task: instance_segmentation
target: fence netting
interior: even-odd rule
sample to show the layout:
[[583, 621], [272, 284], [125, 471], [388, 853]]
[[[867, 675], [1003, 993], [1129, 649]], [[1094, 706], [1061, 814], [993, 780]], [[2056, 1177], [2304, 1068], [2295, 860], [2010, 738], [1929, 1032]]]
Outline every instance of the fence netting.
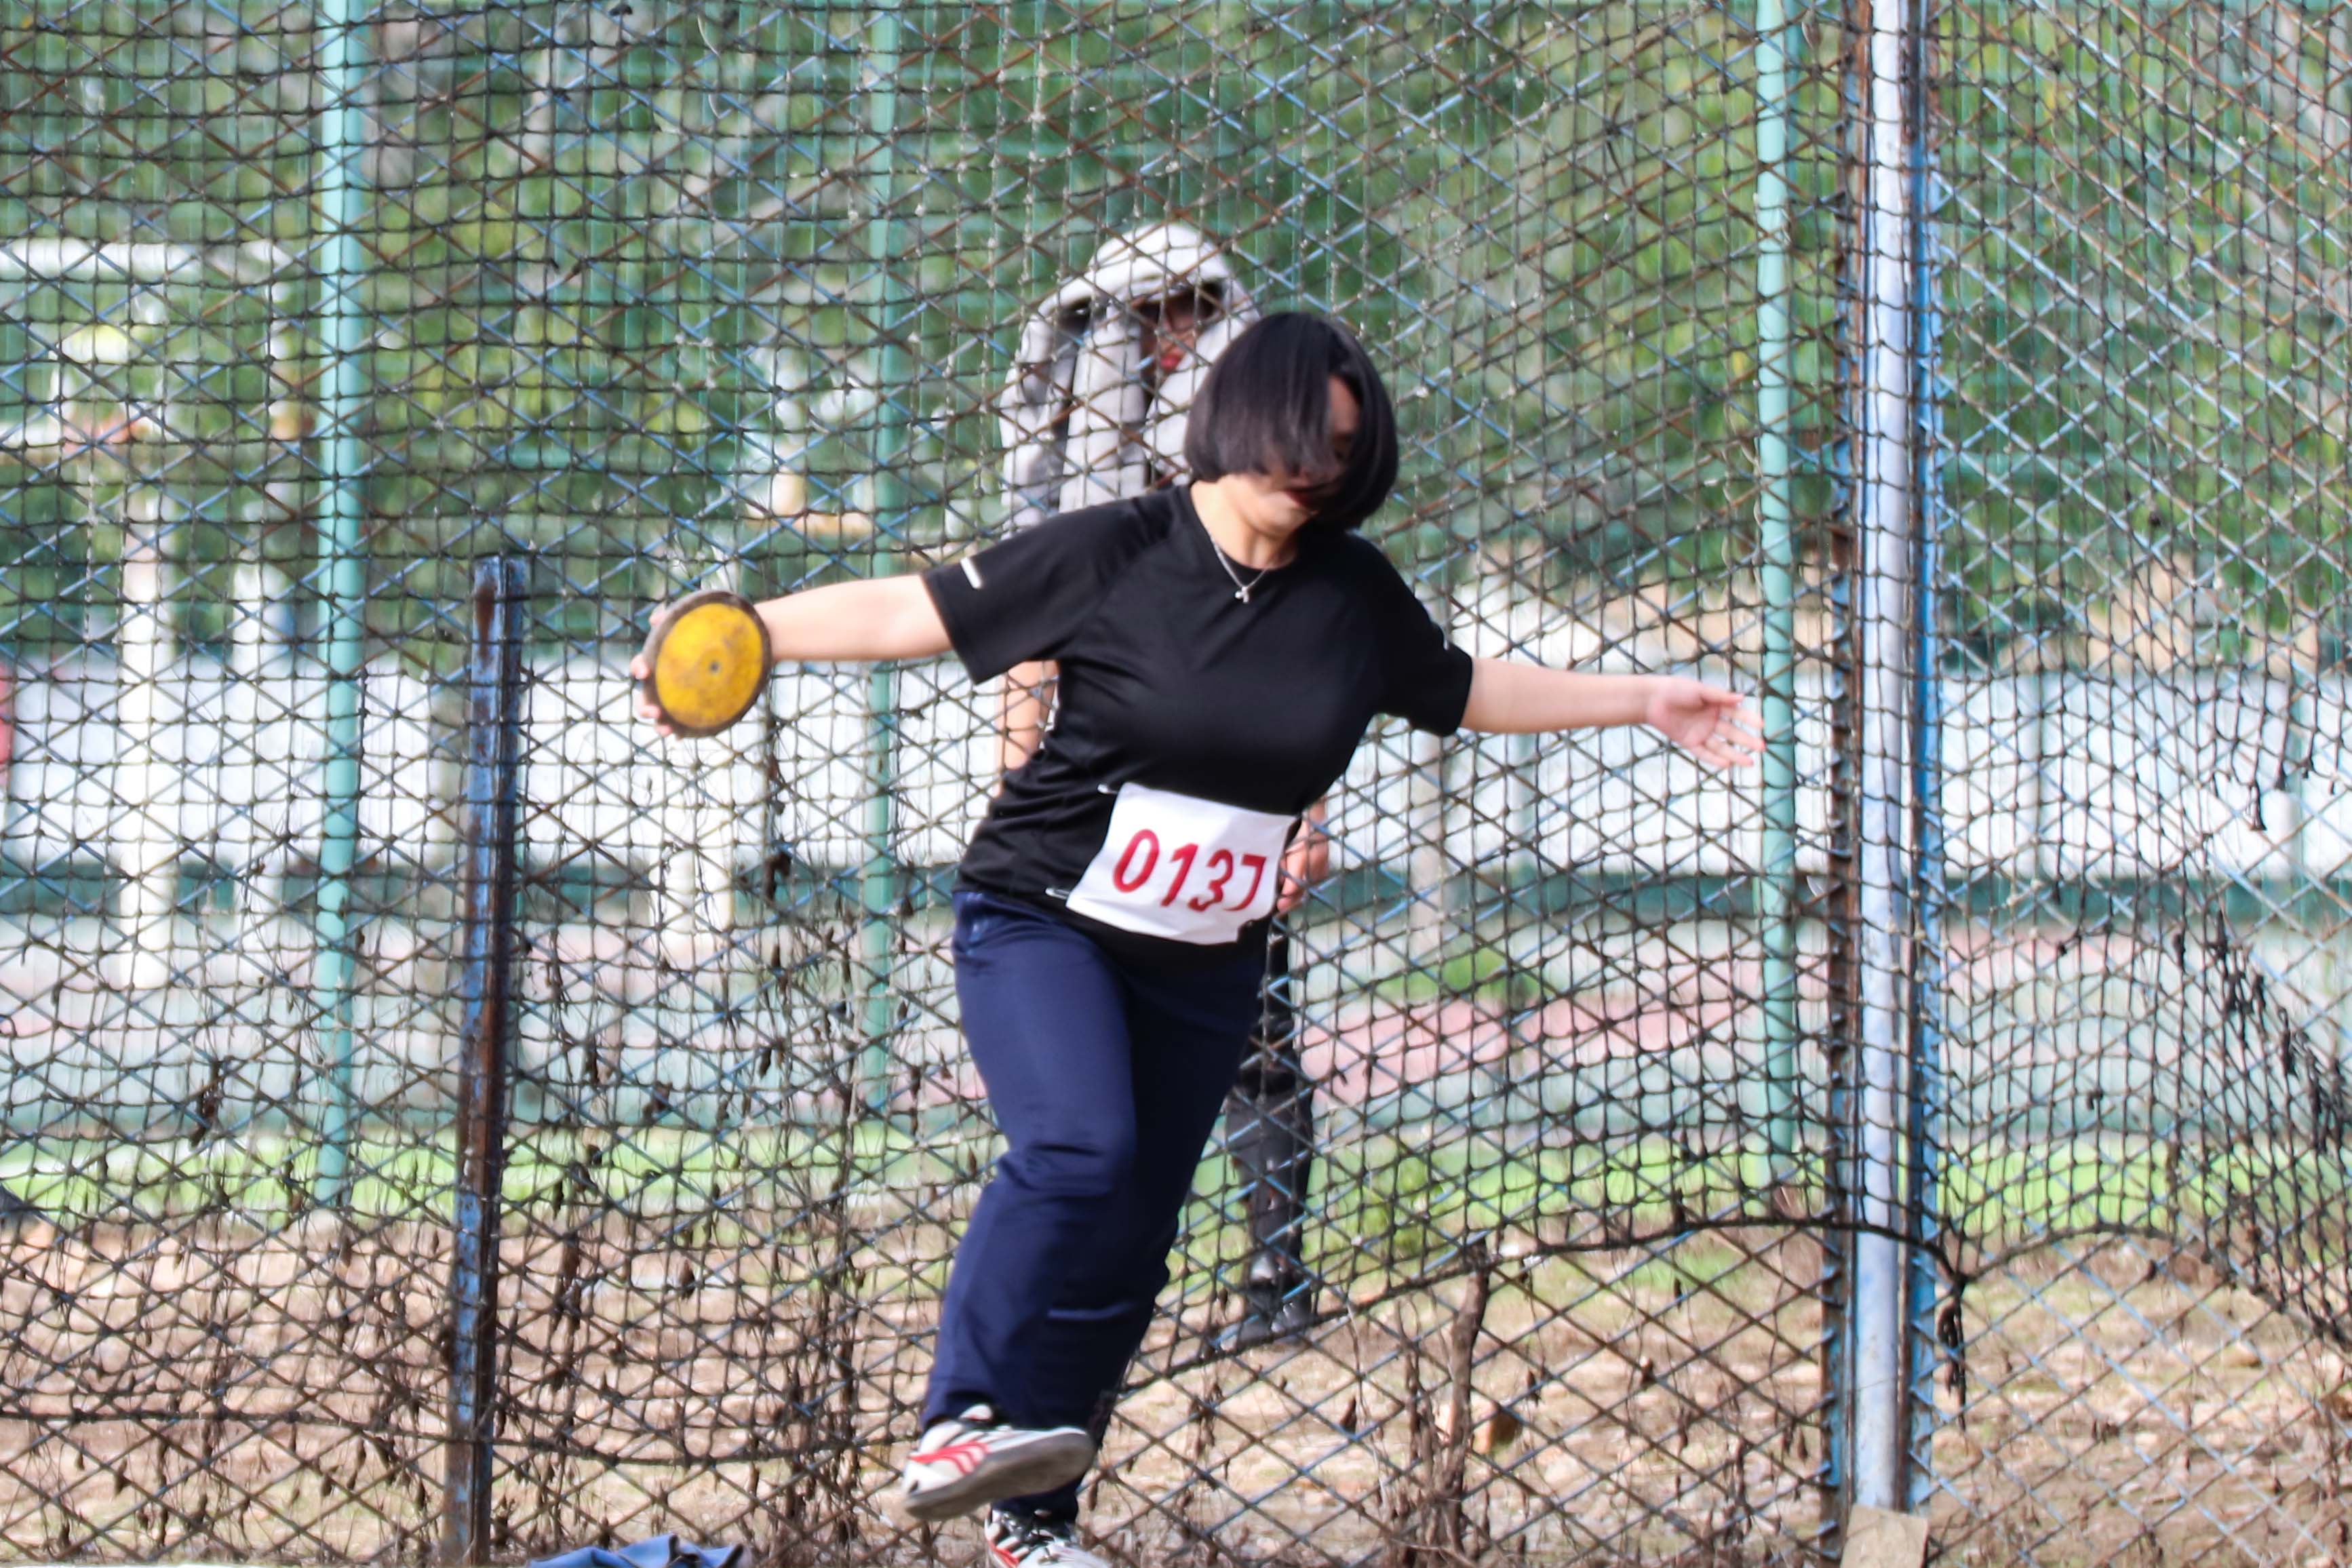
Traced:
[[[1917, 5], [1907, 553], [1917, 633], [1890, 686], [1853, 612], [1874, 511], [1861, 428], [1870, 8], [1859, 4], [621, 4], [317, 9], [250, 0], [26, 0], [0, 22], [0, 1029], [11, 1050], [0, 1161], [0, 1551], [35, 1560], [428, 1558], [445, 1544], [466, 886], [469, 599], [481, 560], [521, 563], [525, 634], [516, 924], [486, 1552], [502, 1561], [675, 1530], [789, 1562], [912, 1561], [976, 1542], [895, 1531], [874, 1506], [912, 1431], [950, 1248], [998, 1148], [959, 1029], [948, 946], [954, 861], [999, 776], [1005, 694], [941, 663], [782, 668], [752, 716], [717, 739], [662, 742], [634, 719], [625, 668], [657, 603], [702, 585], [762, 595], [955, 559], [1012, 524], [1003, 398], [1025, 324], [1118, 236], [1189, 225], [1261, 306], [1326, 311], [1363, 337], [1398, 403], [1403, 478], [1370, 531], [1468, 650], [1591, 669], [1694, 672], [1757, 692], [1774, 745], [1759, 773], [1713, 775], [1638, 731], [1444, 741], [1379, 728], [1329, 801], [1332, 868], [1292, 917], [1261, 1040], [1203, 1164], [1158, 1315], [1088, 1491], [1088, 1531], [1114, 1560], [1820, 1562], [1835, 1553], [1851, 1448], [1864, 1147], [1901, 1150], [1911, 1491], [1952, 1561], [2334, 1561], [2350, 1531], [2345, 1024], [2352, 1005], [2346, 613], [2352, 24], [2315, 0]], [[1901, 1058], [1903, 1124], [1867, 1126], [1864, 1053]], [[1901, 832], [1896, 902], [1865, 896], [1865, 822]], [[1889, 937], [1903, 983], [1899, 1039], [1864, 1027]], [[1909, 794], [1890, 816], [1864, 800], [1892, 734]]]
[[2347, 902], [2351, 883], [2345, 533], [2352, 274], [2342, 218], [2352, 193], [2352, 22], [2339, 7], [2283, 4], [1951, 5], [1938, 7], [1923, 78], [1935, 160], [1940, 429], [1927, 444], [1932, 534], [1939, 541], [1941, 786], [1933, 1002], [1945, 1089], [1935, 1136], [1953, 1254], [1967, 1270], [1937, 1385], [1951, 1423], [1924, 1450], [1956, 1539], [2003, 1556], [2060, 1556], [2085, 1539], [2105, 1550], [2272, 1563], [2341, 1555], [2347, 1310]]

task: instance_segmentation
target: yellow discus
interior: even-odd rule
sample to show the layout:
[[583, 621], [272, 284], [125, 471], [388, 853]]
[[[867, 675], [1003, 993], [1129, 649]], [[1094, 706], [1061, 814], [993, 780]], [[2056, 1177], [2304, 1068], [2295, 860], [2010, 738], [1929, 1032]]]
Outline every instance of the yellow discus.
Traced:
[[749, 601], [724, 590], [705, 590], [680, 599], [656, 626], [652, 640], [650, 689], [652, 697], [678, 733], [692, 736], [715, 735], [738, 721], [757, 701], [772, 665], [765, 626]]

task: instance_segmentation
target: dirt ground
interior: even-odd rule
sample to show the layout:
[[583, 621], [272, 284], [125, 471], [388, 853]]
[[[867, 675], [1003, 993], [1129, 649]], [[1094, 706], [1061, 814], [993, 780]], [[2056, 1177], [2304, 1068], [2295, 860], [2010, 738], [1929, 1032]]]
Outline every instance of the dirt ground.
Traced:
[[[1809, 1237], [1761, 1230], [1562, 1257], [1504, 1237], [1485, 1268], [1427, 1286], [1364, 1280], [1303, 1343], [1219, 1357], [1206, 1342], [1233, 1307], [1197, 1281], [1156, 1331], [1113, 1429], [1088, 1513], [1100, 1547], [1119, 1562], [1730, 1563], [1816, 1562], [1830, 1447], [1820, 1364], [1831, 1332], [1812, 1291], [1824, 1260]], [[441, 1529], [447, 1233], [415, 1226], [355, 1233], [318, 1221], [276, 1236], [226, 1226], [16, 1237], [0, 1269], [0, 1552], [24, 1560], [423, 1561]], [[495, 1552], [505, 1560], [665, 1531], [751, 1544], [769, 1563], [976, 1561], [975, 1530], [897, 1534], [872, 1506], [920, 1389], [942, 1233], [913, 1221], [827, 1243], [824, 1226], [745, 1227], [795, 1242], [718, 1249], [684, 1232], [614, 1220], [507, 1247]], [[2044, 1253], [1993, 1271], [1966, 1293], [1964, 1356], [1937, 1369], [1931, 1510], [1947, 1563], [2347, 1564], [2352, 1394], [2344, 1357], [2193, 1259], [2118, 1244]]]

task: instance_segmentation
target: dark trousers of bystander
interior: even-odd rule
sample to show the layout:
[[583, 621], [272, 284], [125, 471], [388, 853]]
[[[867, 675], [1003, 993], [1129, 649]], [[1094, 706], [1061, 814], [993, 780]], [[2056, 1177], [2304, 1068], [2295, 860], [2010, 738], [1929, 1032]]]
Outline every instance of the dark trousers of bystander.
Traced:
[[1245, 1313], [1259, 1320], [1244, 1342], [1275, 1331], [1284, 1305], [1295, 1304], [1302, 1315], [1311, 1315], [1312, 1301], [1301, 1296], [1310, 1280], [1304, 1259], [1304, 1230], [1313, 1160], [1312, 1084], [1302, 1063], [1290, 934], [1279, 919], [1270, 935], [1259, 1018], [1226, 1108], [1226, 1147], [1243, 1184], [1242, 1199], [1253, 1250], [1242, 1279]]
[[[964, 1034], [1007, 1147], [955, 1253], [926, 1404], [926, 1425], [984, 1402], [1016, 1426], [1085, 1426], [1099, 1434], [1168, 1275], [1167, 1258], [1204, 1145], [1256, 1021], [1264, 954], [1255, 944], [1228, 961], [1186, 956], [1163, 967], [1112, 952], [1074, 924], [1022, 902], [968, 889], [957, 892], [954, 957]], [[1065, 1517], [1076, 1515], [1078, 1482], [1051, 1493], [1011, 1505]]]

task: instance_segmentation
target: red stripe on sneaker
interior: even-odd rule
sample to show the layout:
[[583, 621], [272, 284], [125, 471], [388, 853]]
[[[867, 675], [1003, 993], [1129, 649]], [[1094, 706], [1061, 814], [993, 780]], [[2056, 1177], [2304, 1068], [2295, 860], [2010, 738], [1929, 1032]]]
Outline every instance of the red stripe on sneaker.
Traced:
[[1015, 1554], [1002, 1544], [995, 1544], [991, 1547], [993, 1555], [1008, 1568], [1020, 1568], [1021, 1559]]
[[987, 1447], [982, 1440], [967, 1438], [947, 1445], [937, 1450], [912, 1455], [912, 1462], [920, 1464], [945, 1463], [956, 1468], [960, 1476], [968, 1476], [975, 1470], [987, 1456]]

